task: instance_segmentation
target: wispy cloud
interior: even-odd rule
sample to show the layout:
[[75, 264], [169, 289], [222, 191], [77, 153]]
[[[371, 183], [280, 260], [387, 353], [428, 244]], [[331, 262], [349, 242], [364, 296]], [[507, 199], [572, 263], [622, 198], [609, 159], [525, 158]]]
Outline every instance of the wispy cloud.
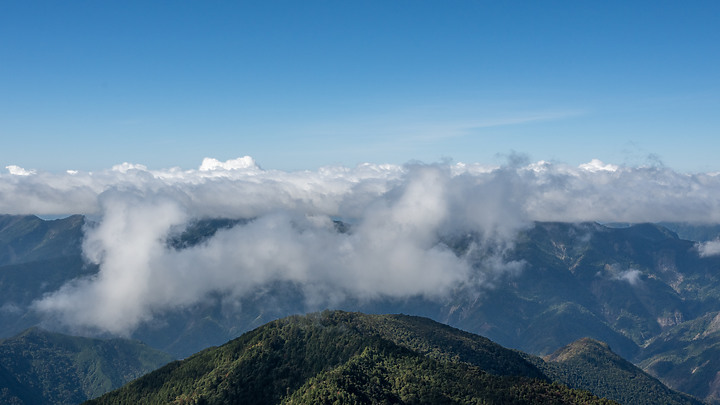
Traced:
[[467, 122], [457, 126], [459, 130], [454, 132], [456, 136], [467, 135], [482, 129], [489, 128], [507, 126], [519, 125], [536, 122], [560, 120], [583, 115], [588, 111], [579, 110], [562, 110], [540, 111], [530, 111], [515, 113], [498, 117], [482, 118], [476, 121]]
[[403, 113], [397, 113], [390, 117], [367, 117], [355, 123], [346, 122], [336, 127], [329, 124], [324, 124], [307, 130], [314, 133], [327, 135], [358, 136], [365, 138], [370, 134], [386, 143], [397, 142], [432, 142], [473, 135], [484, 129], [519, 125], [538, 122], [562, 120], [587, 114], [587, 110], [577, 109], [534, 110], [497, 112], [492, 109], [485, 111], [481, 108], [469, 112], [465, 106], [462, 112], [454, 114], [446, 111], [447, 107], [438, 112], [429, 107], [425, 107]]
[[707, 257], [720, 255], [720, 240], [715, 240], [711, 241], [703, 242], [697, 245], [698, 252], [701, 257]]
[[631, 285], [636, 286], [641, 281], [642, 271], [635, 269], [629, 269], [619, 273], [619, 274], [615, 275], [614, 279], [627, 282]]

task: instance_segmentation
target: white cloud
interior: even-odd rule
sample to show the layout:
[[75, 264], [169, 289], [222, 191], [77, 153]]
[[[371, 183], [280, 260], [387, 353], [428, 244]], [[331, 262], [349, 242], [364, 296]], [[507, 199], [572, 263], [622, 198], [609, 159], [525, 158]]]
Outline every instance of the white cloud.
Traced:
[[[409, 166], [363, 164], [354, 168], [326, 167], [316, 171], [286, 172], [260, 169], [251, 157], [244, 157], [224, 162], [206, 158], [198, 170], [182, 170], [178, 168], [151, 171], [144, 165], [125, 163], [104, 171], [94, 172], [75, 171], [56, 174], [15, 169], [11, 172], [24, 174], [0, 175], [0, 212], [51, 215], [71, 213], [99, 214], [98, 197], [107, 190], [164, 190], [183, 195], [188, 199], [190, 214], [240, 216], [276, 209], [308, 210], [312, 213], [343, 215], [340, 210], [354, 206], [360, 208], [374, 197], [387, 191], [405, 179]], [[523, 217], [530, 220], [653, 222], [659, 221], [720, 222], [720, 176], [709, 174], [682, 174], [663, 168], [633, 168], [611, 165], [596, 160], [581, 168], [543, 162], [497, 167], [474, 164], [439, 165], [449, 169], [451, 178], [466, 178], [463, 188], [469, 192], [477, 185], [503, 183], [508, 187], [505, 196], [516, 205]]]
[[34, 170], [28, 170], [16, 165], [9, 165], [5, 167], [11, 175], [22, 176], [27, 176], [35, 174], [37, 172]]
[[604, 276], [602, 271], [600, 271], [596, 275], [599, 277], [607, 277], [613, 280], [622, 281], [626, 282], [633, 286], [638, 285], [641, 281], [642, 273], [640, 270], [632, 268], [624, 268], [619, 264], [606, 264], [604, 268], [605, 274]]
[[300, 210], [291, 209], [294, 204], [262, 214], [248, 224], [220, 232], [206, 243], [179, 251], [167, 247], [164, 241], [173, 228], [187, 221], [192, 200], [163, 192], [130, 192], [111, 190], [101, 196], [103, 217], [98, 226], [88, 229], [84, 249], [86, 256], [102, 268], [97, 276], [69, 284], [35, 304], [36, 309], [57, 315], [67, 323], [121, 334], [130, 331], [157, 313], [198, 302], [209, 293], [217, 291], [239, 297], [273, 281], [289, 281], [302, 287], [311, 305], [347, 298], [404, 297], [418, 295], [441, 297], [461, 283], [469, 280], [470, 264], [438, 241], [438, 233], [449, 217], [452, 196], [444, 190], [452, 179], [447, 169], [429, 166], [410, 169], [407, 179], [388, 193], [376, 193], [349, 234], [338, 234], [329, 216], [323, 214], [307, 215], [307, 206], [300, 204]]
[[258, 170], [259, 168], [252, 157], [248, 156], [238, 158], [222, 162], [213, 158], [205, 158], [202, 163], [199, 169], [201, 171], [224, 170], [239, 170], [246, 169]]
[[147, 166], [140, 164], [134, 164], [126, 162], [124, 162], [124, 163], [112, 166], [112, 171], [121, 172], [119, 173], [125, 174], [129, 171], [131, 170], [142, 171], [147, 171]]
[[[124, 334], [163, 311], [194, 304], [216, 290], [233, 297], [241, 297], [271, 282], [291, 282], [303, 290], [310, 305], [320, 305], [347, 298], [402, 297], [421, 295], [440, 298], [461, 285], [481, 288], [501, 276], [518, 272], [523, 263], [507, 263], [503, 258], [518, 231], [533, 221], [720, 222], [720, 176], [702, 174], [686, 175], [662, 168], [630, 168], [593, 161], [589, 167], [573, 167], [545, 162], [528, 163], [516, 158], [508, 166], [490, 167], [476, 164], [396, 165], [363, 164], [354, 168], [326, 167], [316, 171], [288, 172], [261, 169], [250, 156], [224, 162], [207, 158], [197, 170], [168, 169], [151, 171], [141, 164], [123, 164], [106, 171], [53, 174], [41, 172], [26, 176], [0, 175], [0, 212], [44, 214], [82, 213], [97, 216], [99, 225], [88, 229], [84, 249], [87, 258], [100, 265], [100, 273], [92, 278], [74, 281], [36, 303], [36, 308], [72, 324]], [[195, 217], [253, 218], [250, 223], [219, 232], [206, 243], [179, 251], [166, 247], [165, 237]], [[439, 241], [444, 237], [473, 234], [477, 239], [464, 256], [458, 256]], [[341, 217], [352, 223], [352, 233], [336, 233], [330, 218]], [[641, 273], [632, 269], [616, 274], [617, 279], [637, 284]]]
[[606, 171], [611, 172], [616, 172], [619, 168], [619, 166], [611, 164], [606, 164], [598, 159], [592, 159], [591, 162], [579, 165], [579, 168], [590, 172]]
[[697, 246], [700, 257], [707, 257], [720, 255], [720, 240], [716, 240], [699, 243]]
[[640, 278], [642, 274], [641, 270], [633, 269], [629, 269], [616, 275], [614, 279], [623, 281], [627, 282], [631, 285], [635, 286], [640, 282]]
[[100, 273], [95, 276], [65, 285], [60, 290], [37, 303], [37, 308], [44, 311], [59, 312], [70, 324], [94, 327], [115, 333], [126, 333], [140, 322], [150, 319], [153, 308], [147, 306], [163, 287], [163, 283], [153, 282], [153, 267], [165, 250], [162, 237], [171, 226], [180, 224], [186, 219], [176, 203], [163, 197], [112, 192], [104, 195], [102, 200], [104, 217], [97, 227], [89, 229], [83, 248], [88, 260], [102, 265]]

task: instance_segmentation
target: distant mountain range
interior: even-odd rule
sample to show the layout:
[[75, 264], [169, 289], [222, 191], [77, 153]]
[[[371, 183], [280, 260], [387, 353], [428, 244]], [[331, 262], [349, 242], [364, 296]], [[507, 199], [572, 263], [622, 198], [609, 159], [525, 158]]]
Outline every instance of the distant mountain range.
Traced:
[[[717, 227], [680, 224], [645, 224], [604, 226], [596, 223], [537, 223], [517, 237], [515, 246], [505, 259], [524, 262], [523, 270], [517, 274], [507, 274], [493, 281], [492, 287], [476, 291], [460, 288], [446, 300], [430, 300], [419, 297], [343, 303], [336, 308], [367, 313], [407, 313], [426, 317], [487, 337], [504, 346], [540, 356], [549, 355], [585, 337], [607, 343], [613, 351], [671, 387], [710, 402], [720, 402], [720, 357], [716, 351], [720, 342], [720, 256], [700, 257], [696, 241], [683, 239], [676, 232], [702, 240], [717, 239]], [[29, 309], [32, 302], [74, 278], [95, 274], [98, 268], [83, 261], [81, 249], [85, 219], [79, 215], [49, 222], [33, 216], [0, 216], [0, 337], [11, 337], [32, 326], [41, 325], [66, 333], [72, 333]], [[142, 326], [131, 336], [181, 359], [210, 346], [221, 344], [265, 323], [292, 314], [309, 312], [301, 292], [291, 284], [277, 283], [239, 301], [242, 311], [228, 311], [222, 305], [222, 296], [213, 297], [192, 307], [159, 315], [157, 322]], [[209, 219], [197, 221], [184, 230], [168, 238], [168, 248], [183, 249], [211, 238], [217, 230], [247, 224], [250, 220]], [[460, 255], [478, 235], [464, 235], [444, 242]], [[353, 232], [352, 226], [338, 221], [337, 232]], [[544, 374], [558, 380], [562, 373], [543, 368]], [[572, 386], [571, 380], [561, 380]]]

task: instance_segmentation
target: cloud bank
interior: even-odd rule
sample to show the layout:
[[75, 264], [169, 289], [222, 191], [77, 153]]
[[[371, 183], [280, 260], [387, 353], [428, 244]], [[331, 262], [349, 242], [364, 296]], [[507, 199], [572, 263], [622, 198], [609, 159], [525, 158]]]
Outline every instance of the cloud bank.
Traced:
[[[161, 312], [194, 304], [213, 292], [240, 298], [271, 282], [290, 282], [301, 290], [310, 304], [323, 305], [344, 300], [420, 296], [438, 299], [463, 286], [481, 288], [504, 274], [520, 271], [522, 263], [507, 262], [504, 257], [518, 231], [535, 221], [698, 222], [720, 222], [720, 176], [713, 174], [685, 174], [658, 167], [629, 168], [594, 161], [578, 167], [516, 159], [501, 167], [466, 164], [361, 165], [354, 168], [328, 167], [316, 171], [286, 172], [261, 169], [250, 156], [222, 162], [208, 157], [197, 170], [150, 170], [142, 165], [124, 163], [105, 171], [51, 174], [9, 165], [7, 174], [0, 174], [0, 212], [53, 215], [79, 213], [96, 218], [96, 225], [87, 228], [83, 249], [88, 260], [99, 265], [101, 271], [93, 277], [75, 280], [35, 303], [35, 309], [55, 315], [68, 324], [125, 335]], [[169, 247], [166, 239], [196, 218], [251, 218], [251, 222], [220, 231], [204, 243], [180, 250]], [[474, 234], [471, 245], [459, 250], [447, 243]], [[351, 224], [351, 232], [337, 232], [333, 219], [338, 217]], [[628, 273], [623, 279], [633, 284], [636, 275]]]

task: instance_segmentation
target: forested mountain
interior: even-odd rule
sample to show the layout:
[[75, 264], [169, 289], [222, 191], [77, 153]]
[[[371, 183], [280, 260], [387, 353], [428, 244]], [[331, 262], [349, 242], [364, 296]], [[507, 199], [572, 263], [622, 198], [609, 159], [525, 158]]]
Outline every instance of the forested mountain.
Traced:
[[302, 317], [295, 316], [271, 322], [220, 347], [208, 349], [182, 361], [174, 362], [88, 404], [171, 403], [223, 404], [232, 403], [274, 404], [363, 403], [427, 403], [489, 403], [504, 404], [511, 403], [600, 404], [611, 402], [596, 398], [584, 391], [571, 390], [564, 386], [550, 383], [548, 379], [518, 353], [501, 347], [484, 338], [464, 332], [419, 317], [378, 315], [327, 311]]
[[75, 404], [121, 386], [127, 382], [161, 366], [172, 360], [170, 356], [136, 341], [121, 339], [103, 340], [69, 336], [32, 328], [15, 337], [0, 341], [0, 403], [21, 405], [44, 404]]
[[[720, 383], [716, 382], [720, 366], [715, 360], [718, 340], [715, 318], [720, 310], [720, 255], [700, 255], [697, 242], [683, 239], [663, 225], [645, 224], [611, 227], [593, 223], [538, 223], [519, 233], [503, 260], [523, 263], [519, 271], [499, 275], [478, 289], [471, 286], [458, 287], [450, 296], [430, 299], [421, 296], [398, 299], [346, 300], [332, 307], [369, 313], [407, 313], [423, 316], [487, 337], [504, 346], [543, 356], [586, 336], [607, 343], [614, 351], [672, 387], [712, 402], [720, 399]], [[0, 337], [8, 337], [37, 324], [67, 333], [75, 332], [32, 310], [31, 303], [73, 279], [96, 273], [98, 268], [83, 261], [81, 249], [85, 219], [77, 216], [47, 222], [36, 217], [0, 216]], [[181, 358], [212, 345], [218, 345], [276, 318], [323, 309], [310, 304], [296, 284], [276, 281], [251, 294], [229, 300], [220, 292], [192, 305], [153, 315], [154, 319], [135, 330], [132, 337]], [[180, 250], [208, 242], [220, 230], [249, 225], [253, 220], [223, 219], [198, 220], [168, 236], [166, 248]], [[467, 257], [467, 249], [481, 237], [469, 234], [441, 241], [459, 256]], [[675, 224], [684, 235], [703, 235], [703, 239], [713, 238], [715, 227]], [[483, 278], [484, 257], [472, 257], [474, 270]], [[352, 234], [354, 225], [336, 221], [337, 232]]]
[[563, 383], [569, 387], [586, 389], [601, 397], [610, 398], [620, 403], [640, 405], [644, 404], [651, 405], [660, 403], [667, 404], [701, 404], [698, 400], [687, 395], [672, 390], [631, 363], [611, 351], [609, 346], [605, 343], [588, 338], [583, 338], [564, 347], [550, 355], [544, 357], [542, 362], [537, 358], [528, 358], [535, 364], [551, 379]]

